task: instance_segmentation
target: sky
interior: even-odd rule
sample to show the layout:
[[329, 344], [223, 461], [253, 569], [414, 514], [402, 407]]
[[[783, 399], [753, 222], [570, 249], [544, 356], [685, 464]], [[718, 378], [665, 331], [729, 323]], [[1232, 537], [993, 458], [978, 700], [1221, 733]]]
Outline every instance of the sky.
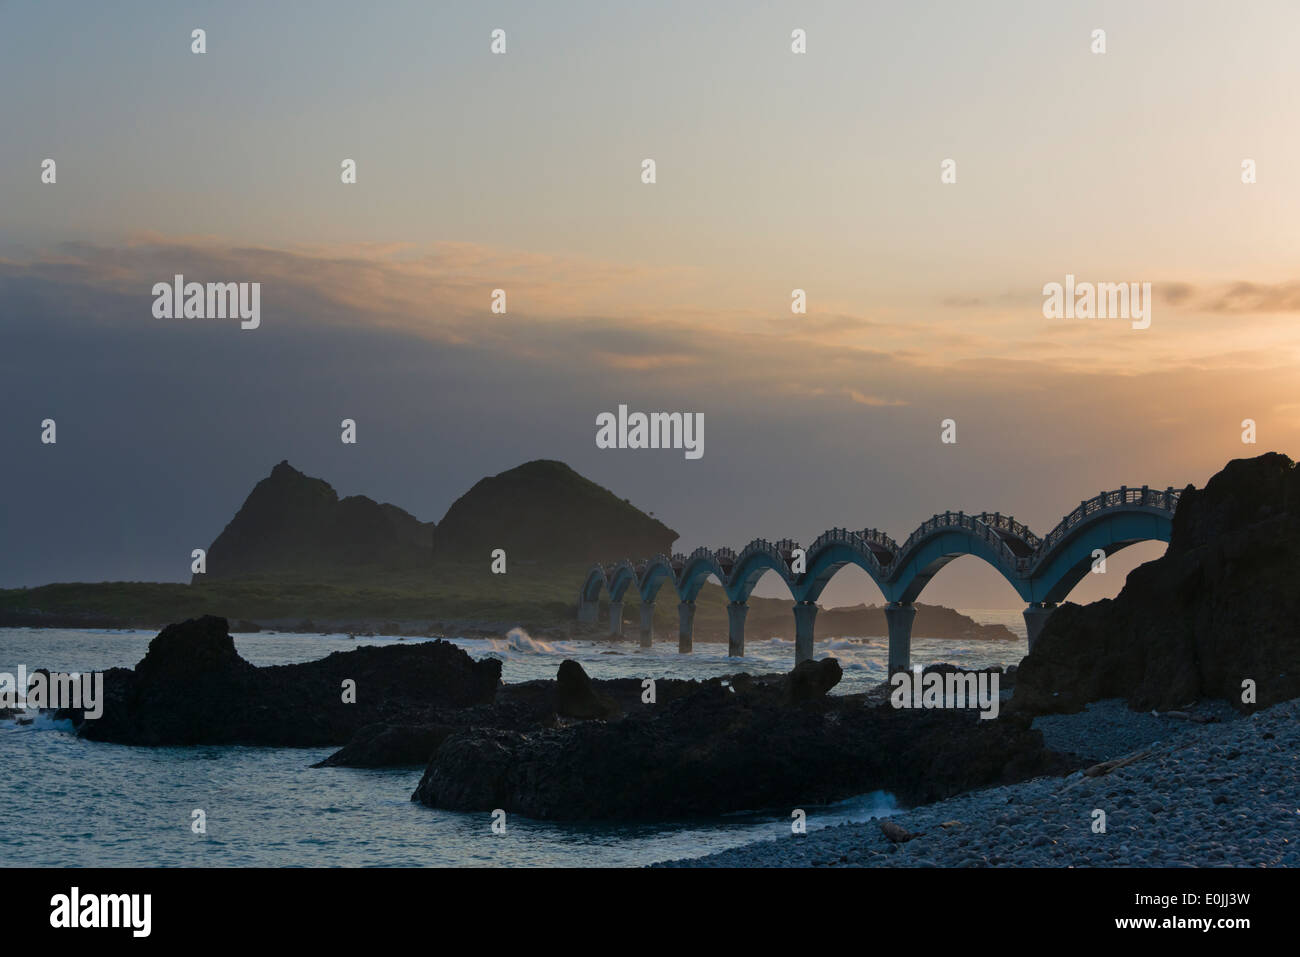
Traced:
[[[1292, 3], [1129, 2], [855, 3], [46, 3], [0, 0], [0, 493], [0, 587], [68, 580], [187, 580], [191, 550], [215, 539], [255, 482], [283, 458], [346, 494], [365, 494], [434, 521], [478, 479], [535, 458], [558, 458], [679, 530], [679, 549], [791, 537], [806, 543], [828, 527], [878, 527], [901, 539], [933, 512], [1002, 510], [1044, 534], [1080, 500], [1120, 485], [1201, 485], [1231, 458], [1300, 448], [1298, 229], [1300, 8]], [[154, 317], [152, 287], [177, 273], [197, 281], [261, 282], [261, 324]], [[706, 454], [595, 447], [596, 416], [618, 408], [704, 413]], [[1151, 323], [1045, 317], [1043, 286], [1066, 279], [1152, 284]], [[1013, 607], [1019, 600], [993, 570], [965, 557], [942, 571], [921, 598], [962, 607]], [[1075, 601], [1116, 594], [1128, 569], [1164, 546], [1132, 546], [1077, 588]], [[846, 569], [824, 596], [829, 605], [881, 600], [863, 573]], [[340, 442], [341, 419], [357, 421], [357, 444]], [[40, 443], [43, 419], [57, 421], [57, 444]], [[807, 314], [791, 313], [792, 290], [806, 291]], [[939, 441], [946, 418], [957, 421], [957, 443]], [[791, 52], [792, 30], [806, 31], [806, 54]], [[191, 52], [193, 29], [206, 30], [206, 53]], [[489, 309], [496, 288], [508, 295], [504, 316]], [[356, 183], [341, 183], [343, 160], [356, 161]], [[1257, 444], [1241, 441], [1246, 418], [1256, 421]], [[56, 182], [41, 182], [44, 159], [56, 160]], [[494, 29], [505, 30], [506, 53], [491, 52]], [[641, 181], [645, 158], [656, 161], [655, 183]]]

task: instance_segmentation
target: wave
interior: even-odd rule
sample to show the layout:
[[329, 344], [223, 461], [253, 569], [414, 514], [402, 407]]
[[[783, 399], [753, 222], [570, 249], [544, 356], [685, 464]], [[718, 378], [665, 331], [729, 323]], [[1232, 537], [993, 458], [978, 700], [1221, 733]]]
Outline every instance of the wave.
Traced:
[[572, 651], [565, 645], [549, 643], [532, 637], [522, 627], [511, 628], [503, 639], [458, 639], [456, 643], [476, 650], [482, 648], [486, 653], [506, 657], [517, 655], [553, 655], [568, 654]]
[[841, 822], [834, 819], [839, 815], [844, 815], [841, 819], [856, 823], [892, 815], [900, 811], [896, 797], [890, 792], [878, 790], [827, 805], [822, 814], [832, 819], [824, 822], [816, 821], [816, 815], [809, 815], [809, 827], [832, 826]]
[[[28, 714], [19, 712], [17, 716], [0, 720], [0, 729], [8, 733], [26, 733], [40, 731], [57, 731], [70, 734], [75, 734], [75, 727], [70, 719], [55, 719], [53, 713], [48, 711], [38, 711]], [[30, 723], [19, 723], [18, 718], [31, 719]]]

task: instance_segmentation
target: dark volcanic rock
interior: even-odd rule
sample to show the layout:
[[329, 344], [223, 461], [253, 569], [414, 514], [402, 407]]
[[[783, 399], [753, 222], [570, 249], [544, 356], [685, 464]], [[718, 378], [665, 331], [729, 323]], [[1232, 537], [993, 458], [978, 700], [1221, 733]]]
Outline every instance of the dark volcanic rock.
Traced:
[[[557, 726], [558, 681], [536, 680], [501, 686], [493, 702], [460, 709], [445, 708], [428, 711], [422, 724], [394, 727], [390, 736], [387, 724], [361, 728], [345, 747], [315, 766], [381, 767], [426, 763], [451, 730], [479, 728], [526, 732]], [[593, 681], [588, 678], [589, 697], [584, 700], [597, 702], [612, 715], [644, 711], [654, 707], [642, 701], [643, 688], [640, 680], [634, 678]], [[657, 682], [657, 699], [660, 704], [672, 701], [698, 690], [700, 682], [674, 679], [663, 679]], [[434, 746], [421, 753], [427, 741]]]
[[135, 673], [142, 685], [192, 681], [197, 675], [205, 678], [220, 677], [232, 679], [251, 675], [256, 669], [237, 653], [225, 618], [205, 616], [166, 626], [150, 643], [144, 657], [136, 664]]
[[[346, 743], [361, 727], [373, 724], [422, 724], [438, 709], [458, 709], [491, 702], [500, 682], [500, 660], [475, 661], [458, 646], [442, 641], [359, 648], [307, 663], [256, 668], [236, 654], [225, 619], [207, 616], [167, 627], [153, 641], [136, 670], [112, 669], [104, 674], [104, 715], [80, 725], [77, 731], [88, 739], [147, 745], [237, 744], [288, 746], [317, 746]], [[355, 681], [356, 703], [343, 702], [343, 681]]]
[[361, 728], [346, 746], [312, 767], [387, 767], [425, 765], [445, 738], [456, 729], [452, 725], [438, 724], [416, 726], [402, 725], [392, 726], [380, 723]]
[[682, 697], [613, 722], [591, 722], [529, 733], [476, 727], [449, 735], [433, 757], [412, 798], [430, 806], [465, 811], [504, 809], [539, 819], [668, 819], [741, 810], [823, 803], [876, 789], [889, 789], [906, 801], [921, 803], [979, 786], [1006, 782], [1058, 769], [1059, 758], [1043, 748], [1041, 733], [1030, 729], [1028, 718], [981, 720], [971, 711], [905, 711], [884, 707], [864, 707], [861, 700], [824, 698], [793, 706], [786, 703], [788, 690], [784, 679], [765, 682], [741, 676], [727, 685], [715, 678]]
[[810, 700], [824, 696], [841, 680], [843, 672], [838, 660], [832, 657], [820, 659], [807, 660], [798, 664], [788, 677], [788, 690], [791, 700], [796, 702]]
[[1300, 470], [1284, 455], [1269, 453], [1256, 458], [1233, 460], [1201, 490], [1185, 490], [1174, 518], [1170, 545], [1165, 555], [1132, 571], [1118, 597], [1086, 606], [1064, 605], [1051, 616], [1032, 652], [1020, 666], [1013, 707], [1033, 713], [1078, 711], [1088, 701], [1123, 696], [1135, 710], [1173, 710], [1202, 698], [1221, 698], [1242, 709], [1242, 681], [1254, 680], [1260, 707], [1300, 695]]
[[620, 713], [619, 707], [611, 698], [597, 693], [590, 678], [578, 662], [566, 659], [559, 666], [556, 683], [556, 711], [562, 716], [586, 719], [613, 717]]

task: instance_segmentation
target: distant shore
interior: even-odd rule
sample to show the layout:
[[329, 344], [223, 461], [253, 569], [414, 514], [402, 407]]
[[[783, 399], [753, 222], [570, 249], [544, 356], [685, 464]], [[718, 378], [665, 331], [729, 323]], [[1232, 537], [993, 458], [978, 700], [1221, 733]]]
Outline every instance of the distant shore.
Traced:
[[[574, 576], [553, 574], [539, 580], [514, 581], [512, 593], [493, 596], [481, 582], [461, 581], [465, 593], [421, 592], [410, 585], [390, 589], [326, 582], [247, 582], [202, 584], [123, 582], [53, 584], [29, 589], [0, 589], [0, 627], [23, 628], [160, 630], [170, 623], [211, 613], [227, 618], [234, 632], [336, 633], [367, 637], [501, 637], [516, 626], [547, 640], [601, 640], [609, 638], [608, 604], [601, 607], [598, 624], [578, 623], [574, 605], [547, 596], [562, 593], [558, 585], [574, 580]], [[952, 608], [918, 603], [912, 637], [974, 641], [1017, 641], [1019, 636], [1001, 624], [982, 624]], [[883, 636], [889, 633], [882, 606], [864, 604], [821, 609], [814, 629], [818, 638]], [[794, 617], [790, 600], [751, 597], [745, 632], [765, 638], [794, 638]], [[728, 634], [724, 597], [718, 587], [708, 585], [698, 600], [693, 632], [695, 642], [726, 642]], [[676, 604], [660, 601], [655, 610], [656, 641], [677, 641]], [[637, 641], [639, 608], [631, 603], [623, 611], [625, 640]]]
[[[609, 635], [608, 624], [586, 625], [576, 622], [531, 624], [505, 619], [422, 618], [416, 619], [296, 618], [276, 619], [231, 619], [231, 633], [244, 634], [267, 632], [306, 634], [342, 634], [356, 637], [469, 638], [502, 637], [515, 628], [523, 628], [532, 637], [550, 641], [581, 640], [636, 643], [636, 623], [627, 621], [622, 639]], [[159, 631], [169, 623], [102, 615], [62, 613], [46, 614], [0, 612], [0, 628], [78, 629]], [[1002, 625], [983, 625], [952, 609], [936, 606], [925, 606], [927, 614], [919, 615], [912, 637], [981, 641], [1016, 641], [1019, 637]], [[817, 638], [874, 637], [887, 635], [887, 628], [870, 615], [837, 608], [823, 612], [824, 626], [817, 629]], [[764, 616], [747, 623], [747, 632], [754, 637], [792, 639], [794, 629], [782, 619]], [[697, 628], [692, 639], [697, 643], [727, 643], [727, 634], [724, 629], [708, 626]], [[676, 632], [656, 628], [656, 643], [676, 640]]]

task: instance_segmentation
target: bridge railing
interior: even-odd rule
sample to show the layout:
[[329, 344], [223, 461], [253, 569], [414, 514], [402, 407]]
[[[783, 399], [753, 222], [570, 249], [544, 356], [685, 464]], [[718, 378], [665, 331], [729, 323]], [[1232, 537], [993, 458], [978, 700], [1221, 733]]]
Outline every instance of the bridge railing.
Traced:
[[927, 520], [907, 538], [895, 557], [895, 561], [908, 552], [913, 546], [937, 531], [956, 528], [962, 528], [970, 531], [990, 546], [997, 555], [1000, 562], [1009, 569], [1019, 569], [1019, 561], [1014, 553], [994, 528], [975, 516], [970, 516], [960, 511], [940, 513]]
[[867, 528], [856, 534], [866, 541], [880, 546], [889, 552], [892, 556], [896, 554], [899, 548], [897, 542], [890, 536], [886, 533], [874, 528]]
[[1180, 492], [1170, 487], [1163, 490], [1153, 489], [1148, 486], [1132, 487], [1124, 486], [1117, 490], [1105, 491], [1093, 498], [1084, 501], [1067, 515], [1043, 540], [1036, 552], [1035, 558], [1047, 553], [1075, 528], [1089, 517], [1103, 510], [1132, 505], [1156, 508], [1171, 514], [1176, 510]]
[[793, 552], [801, 547], [797, 541], [787, 538], [777, 541], [774, 546], [781, 556], [784, 561], [789, 562], [792, 560]]
[[979, 520], [993, 528], [1009, 532], [1014, 536], [1024, 541], [1033, 548], [1037, 547], [1041, 540], [1028, 526], [1015, 520], [1013, 516], [985, 512], [978, 516]]
[[788, 574], [788, 562], [779, 545], [780, 543], [775, 544], [765, 539], [754, 539], [740, 553], [732, 564], [734, 568], [744, 564], [749, 557], [756, 554], [762, 554], [772, 559], [781, 566]]
[[[1080, 524], [1101, 511], [1128, 506], [1153, 508], [1173, 515], [1182, 493], [1172, 487], [1161, 489], [1123, 486], [1083, 501], [1041, 540], [1026, 525], [998, 512], [969, 515], [961, 511], [939, 513], [924, 521], [900, 546], [888, 534], [873, 528], [854, 530], [836, 527], [822, 533], [809, 548], [809, 553], [829, 544], [848, 544], [865, 554], [877, 575], [888, 578], [900, 557], [921, 540], [942, 529], [961, 528], [968, 530], [991, 547], [1001, 563], [1021, 576], [1029, 576], [1036, 564]], [[700, 558], [713, 559], [728, 577], [739, 561], [758, 551], [767, 554], [788, 568], [791, 554], [799, 546], [792, 538], [774, 542], [756, 538], [739, 554], [730, 547], [708, 548], [701, 545], [689, 554], [659, 555], [635, 564], [628, 559], [608, 565], [594, 564], [592, 571], [599, 570], [611, 585], [621, 565], [628, 565], [639, 587], [643, 582], [646, 570], [653, 561], [662, 560], [672, 568], [676, 578], [687, 563]], [[1007, 532], [1031, 546], [1033, 553], [1018, 557], [998, 532]], [[890, 555], [890, 562], [882, 562], [870, 545], [879, 546]]]
[[[872, 542], [883, 545], [892, 552], [897, 547], [887, 535], [876, 532], [875, 537], [869, 538], [863, 532], [837, 527], [828, 530], [818, 537], [808, 549], [808, 553], [811, 554], [830, 544], [840, 544], [850, 546], [864, 555], [877, 576], [882, 576], [888, 566], [882, 564], [868, 544]], [[865, 531], [875, 532], [874, 528]]]

